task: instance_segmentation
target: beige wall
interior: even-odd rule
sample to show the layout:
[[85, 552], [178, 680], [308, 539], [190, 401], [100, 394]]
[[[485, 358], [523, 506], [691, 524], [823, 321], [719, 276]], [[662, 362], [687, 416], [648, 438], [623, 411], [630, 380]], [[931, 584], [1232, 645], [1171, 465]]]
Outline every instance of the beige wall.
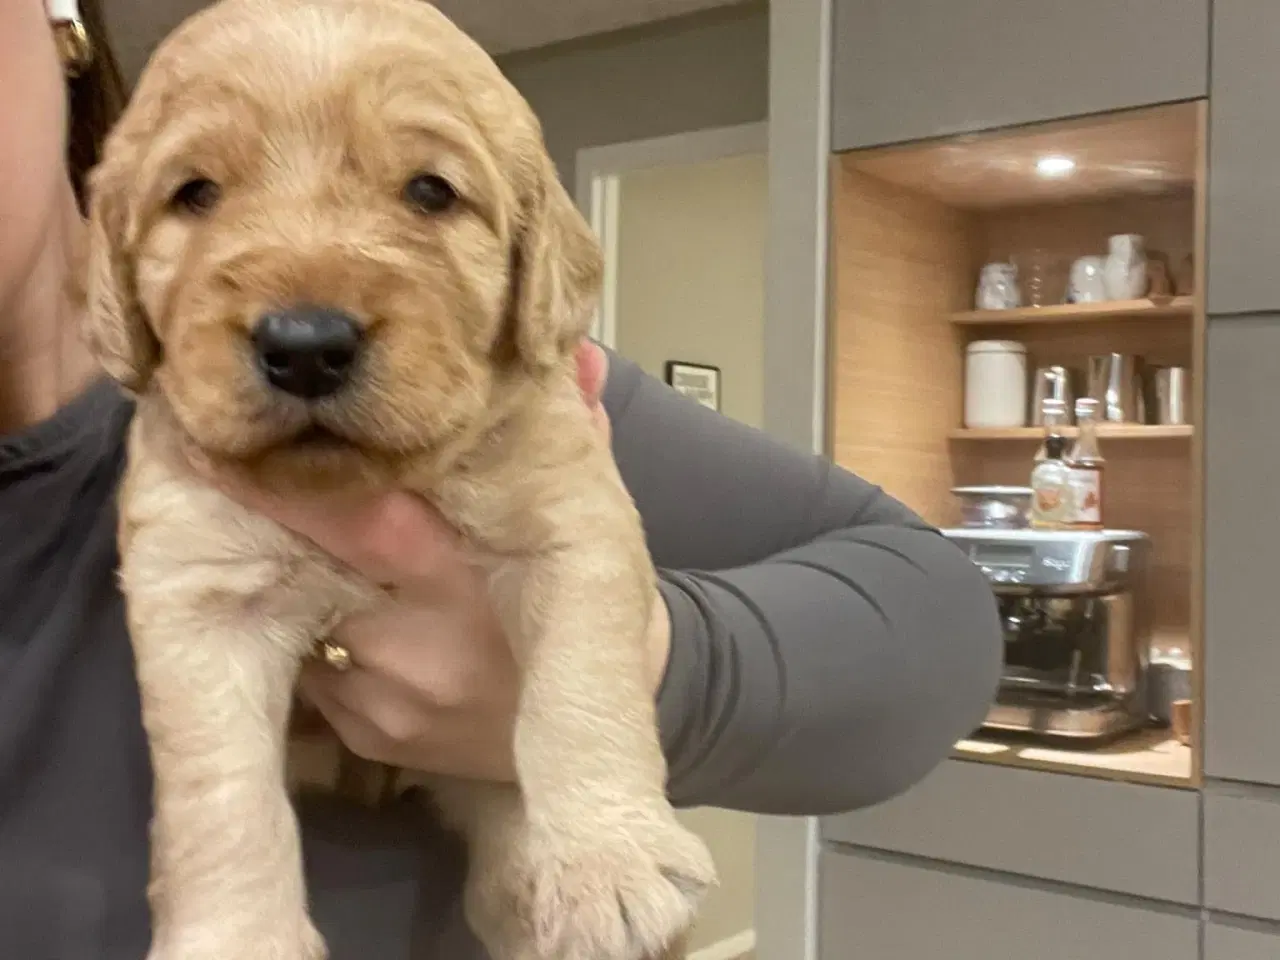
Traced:
[[[722, 412], [755, 426], [762, 420], [763, 265], [768, 168], [764, 154], [625, 174], [621, 179], [618, 226], [617, 346], [620, 352], [661, 378], [666, 361], [674, 359], [710, 364], [722, 368]], [[755, 817], [720, 810], [702, 809], [683, 813], [684, 820], [707, 841], [717, 864], [722, 883], [705, 904], [692, 945], [694, 951], [754, 927]]]
[[548, 146], [564, 181], [572, 188], [578, 149], [764, 120], [768, 109], [768, 16], [766, 3], [753, 0], [741, 5], [498, 58], [499, 65], [529, 101], [541, 119]]
[[764, 154], [726, 159], [709, 163], [634, 172], [621, 177], [618, 241], [617, 348], [660, 379], [668, 359], [713, 365], [721, 369], [722, 413], [757, 427], [762, 419], [763, 262], [768, 168]]

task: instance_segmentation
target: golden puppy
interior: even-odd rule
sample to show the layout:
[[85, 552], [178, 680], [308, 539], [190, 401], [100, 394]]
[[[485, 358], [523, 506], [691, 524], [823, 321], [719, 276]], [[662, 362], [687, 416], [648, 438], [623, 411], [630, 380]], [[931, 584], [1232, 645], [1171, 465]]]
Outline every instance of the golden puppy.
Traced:
[[107, 370], [138, 397], [121, 508], [122, 576], [156, 777], [151, 896], [156, 934], [152, 960], [315, 960], [325, 951], [307, 915], [296, 824], [285, 786], [286, 730], [299, 662], [340, 618], [390, 601], [385, 591], [204, 483], [191, 465], [196, 456], [270, 487], [413, 491], [434, 502], [475, 548], [522, 673], [515, 744], [519, 786], [433, 783], [441, 806], [469, 840], [468, 916], [496, 960], [639, 960], [673, 948], [714, 876], [706, 849], [672, 815], [646, 674], [646, 639], [658, 594], [639, 519], [575, 386], [571, 350], [585, 332], [602, 270], [597, 246], [557, 179], [532, 112], [483, 51], [422, 0], [224, 0], [184, 24], [153, 57], [93, 179], [88, 294], [89, 337]]

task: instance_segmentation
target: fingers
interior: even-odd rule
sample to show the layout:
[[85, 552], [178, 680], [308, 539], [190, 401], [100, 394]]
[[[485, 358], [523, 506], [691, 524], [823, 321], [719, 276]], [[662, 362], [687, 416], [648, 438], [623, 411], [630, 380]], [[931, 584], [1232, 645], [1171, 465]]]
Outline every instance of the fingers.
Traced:
[[391, 763], [400, 745], [413, 743], [421, 734], [419, 719], [421, 709], [396, 687], [377, 675], [360, 670], [338, 673], [319, 664], [308, 663], [299, 677], [299, 688], [304, 698], [317, 708], [351, 750], [368, 759]]
[[408, 691], [375, 674], [357, 670], [340, 674], [316, 663], [305, 666], [299, 684], [304, 702], [314, 706], [349, 750], [366, 759], [403, 768], [453, 776], [508, 781], [514, 776], [513, 728], [506, 714], [499, 716], [481, 712], [444, 710], [427, 713]]
[[584, 340], [576, 352], [578, 380], [580, 389], [591, 413], [592, 420], [597, 430], [607, 442], [611, 440], [611, 424], [602, 402], [602, 398], [608, 375], [608, 354], [594, 341]]
[[585, 340], [579, 347], [576, 354], [579, 386], [587, 403], [593, 407], [601, 402], [608, 375], [608, 357], [605, 351], [593, 341]]

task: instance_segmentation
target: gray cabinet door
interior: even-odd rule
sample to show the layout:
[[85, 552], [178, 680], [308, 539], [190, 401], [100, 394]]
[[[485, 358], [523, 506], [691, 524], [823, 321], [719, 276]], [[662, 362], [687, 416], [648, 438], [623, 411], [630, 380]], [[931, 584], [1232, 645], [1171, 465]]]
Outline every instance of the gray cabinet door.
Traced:
[[1209, 321], [1207, 372], [1205, 579], [1205, 771], [1208, 777], [1280, 786], [1280, 736], [1270, 718], [1280, 676], [1280, 630], [1277, 626], [1277, 553], [1280, 548], [1280, 513], [1266, 494], [1280, 487], [1280, 446], [1276, 441], [1277, 412], [1280, 408], [1280, 316]]
[[1213, 71], [1210, 102], [1208, 308], [1211, 314], [1280, 310], [1280, 273], [1275, 266], [1275, 256], [1280, 247], [1280, 111], [1276, 102], [1280, 86], [1280, 4], [1274, 0], [1215, 0], [1213, 7]]
[[1276, 960], [1280, 955], [1280, 931], [1270, 931], [1260, 928], [1240, 926], [1229, 926], [1224, 923], [1210, 922], [1205, 929], [1204, 960]]
[[1280, 921], [1280, 791], [1260, 787], [1231, 784], [1212, 784], [1204, 793], [1204, 905], [1210, 909], [1236, 915]]
[[951, 760], [906, 794], [870, 809], [823, 819], [821, 836], [830, 841], [1191, 905], [1199, 905], [1199, 795], [1192, 790], [1178, 790]]
[[1161, 907], [1149, 910], [1092, 896], [1079, 896], [939, 870], [930, 867], [829, 851], [822, 853], [820, 868], [819, 960], [1119, 960], [1199, 960], [1199, 923], [1193, 912]]
[[833, 149], [842, 150], [1205, 96], [1208, 88], [1208, 0], [833, 0]]

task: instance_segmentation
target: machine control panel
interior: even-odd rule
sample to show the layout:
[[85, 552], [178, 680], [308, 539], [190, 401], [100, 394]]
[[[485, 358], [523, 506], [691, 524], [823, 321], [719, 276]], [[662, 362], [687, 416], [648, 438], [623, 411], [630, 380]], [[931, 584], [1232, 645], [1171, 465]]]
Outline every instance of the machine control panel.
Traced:
[[959, 546], [994, 586], [1033, 589], [1090, 589], [1127, 580], [1133, 571], [1132, 552], [1144, 549], [1148, 541], [1146, 534], [1130, 531], [1072, 531], [996, 530], [981, 528], [955, 528], [942, 532]]

